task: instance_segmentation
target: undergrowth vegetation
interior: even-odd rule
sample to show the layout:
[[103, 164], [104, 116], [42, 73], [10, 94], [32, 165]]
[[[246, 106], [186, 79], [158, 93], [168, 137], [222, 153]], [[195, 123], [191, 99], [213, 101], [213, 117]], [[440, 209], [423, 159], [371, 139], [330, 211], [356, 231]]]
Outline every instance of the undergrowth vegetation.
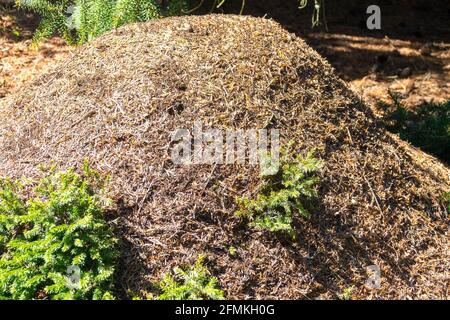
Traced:
[[41, 22], [34, 36], [34, 41], [36, 42], [54, 35], [60, 35], [71, 44], [77, 44], [86, 42], [108, 31], [126, 24], [136, 22], [142, 22], [161, 17], [183, 14], [188, 9], [186, 0], [170, 0], [162, 2], [155, 0], [39, 0], [15, 0], [18, 7], [28, 9], [37, 13], [41, 16]]
[[218, 288], [218, 279], [212, 276], [206, 266], [204, 266], [204, 256], [200, 255], [193, 266], [189, 266], [184, 269], [178, 267], [174, 269], [174, 275], [169, 274], [165, 274], [163, 278], [157, 285], [161, 293], [156, 299], [159, 300], [224, 300], [224, 292]]
[[72, 170], [57, 172], [53, 169], [44, 178], [37, 182], [4, 180], [0, 181], [0, 298], [5, 299], [113, 299], [113, 278], [116, 260], [118, 255], [117, 242], [103, 217], [102, 208], [106, 203], [102, 193], [104, 185], [97, 172], [93, 171], [86, 165], [83, 174], [79, 174]]
[[[322, 161], [313, 156], [314, 152], [311, 151], [305, 155], [299, 154], [295, 154], [292, 150], [293, 143], [289, 143], [288, 146], [281, 151], [280, 159], [276, 170], [263, 172], [261, 176], [263, 180], [255, 197], [251, 198], [247, 197], [242, 197], [237, 199], [240, 210], [236, 212], [236, 216], [248, 218], [253, 226], [273, 232], [285, 232], [293, 238], [295, 238], [295, 231], [293, 227], [293, 222], [294, 214], [298, 214], [306, 218], [310, 218], [310, 213], [307, 207], [310, 199], [317, 196], [317, 185], [319, 181], [317, 174], [323, 165]], [[273, 162], [276, 160], [268, 160]]]
[[450, 100], [443, 103], [438, 103], [424, 104], [413, 110], [406, 109], [397, 97], [392, 96], [392, 104], [383, 104], [380, 106], [386, 111], [385, 120], [388, 130], [399, 135], [401, 139], [405, 140], [427, 152], [433, 154], [450, 163]]

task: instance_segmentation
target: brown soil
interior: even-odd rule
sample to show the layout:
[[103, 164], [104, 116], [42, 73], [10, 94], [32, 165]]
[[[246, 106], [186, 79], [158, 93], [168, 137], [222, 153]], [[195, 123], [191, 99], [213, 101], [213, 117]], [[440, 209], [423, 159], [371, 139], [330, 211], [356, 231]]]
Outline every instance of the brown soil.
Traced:
[[[230, 298], [296, 299], [321, 297], [332, 298], [346, 288], [355, 286], [354, 298], [448, 298], [449, 242], [447, 211], [440, 198], [449, 186], [449, 170], [436, 161], [386, 133], [370, 109], [337, 77], [329, 64], [301, 40], [283, 30], [279, 25], [268, 20], [234, 16], [201, 16], [160, 20], [146, 24], [128, 26], [112, 32], [78, 49], [67, 59], [53, 67], [9, 99], [0, 112], [0, 174], [9, 176], [38, 175], [37, 164], [53, 162], [62, 167], [79, 166], [86, 157], [93, 166], [112, 177], [110, 196], [119, 204], [116, 218], [112, 220], [124, 243], [119, 282], [122, 292], [143, 290], [175, 266], [187, 261], [192, 262], [199, 253], [206, 253], [209, 266]], [[201, 120], [209, 128], [279, 128], [283, 142], [294, 139], [300, 152], [314, 147], [326, 164], [321, 174], [320, 194], [311, 220], [296, 219], [297, 240], [292, 242], [283, 237], [250, 228], [234, 217], [236, 196], [253, 193], [259, 182], [258, 169], [248, 165], [208, 165], [186, 166], [174, 165], [170, 160], [170, 131], [181, 128], [191, 128], [195, 120]], [[377, 264], [382, 270], [381, 289], [370, 289], [365, 286], [368, 266]], [[236, 255], [229, 255], [230, 245], [238, 249]]]
[[69, 49], [62, 39], [56, 38], [44, 42], [37, 48], [32, 46], [31, 38], [37, 24], [37, 19], [33, 15], [12, 8], [11, 6], [0, 3], [0, 100], [17, 89], [22, 85], [43, 71], [48, 65], [53, 63], [65, 55]]
[[[348, 82], [353, 89], [375, 107], [379, 101], [392, 102], [389, 97], [391, 93], [401, 98], [406, 106], [412, 108], [428, 102], [440, 102], [450, 99], [450, 2], [441, 0], [376, 1], [382, 11], [382, 29], [370, 31], [366, 26], [366, 8], [375, 2], [370, 0], [354, 1], [350, 0], [326, 1], [326, 8], [329, 32], [323, 32], [324, 28], [311, 29], [312, 0], [306, 10], [298, 10], [298, 1], [270, 0], [248, 0], [244, 13], [256, 16], [273, 18], [287, 29], [301, 37], [331, 63], [339, 76]], [[232, 0], [223, 10], [228, 13], [239, 12], [241, 6]], [[374, 107], [375, 112], [381, 112]]]

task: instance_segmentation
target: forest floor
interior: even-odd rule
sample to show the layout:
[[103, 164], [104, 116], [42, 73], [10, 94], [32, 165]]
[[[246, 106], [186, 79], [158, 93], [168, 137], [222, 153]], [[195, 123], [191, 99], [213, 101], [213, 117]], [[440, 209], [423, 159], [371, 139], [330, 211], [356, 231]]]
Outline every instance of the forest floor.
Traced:
[[[450, 98], [450, 3], [437, 0], [424, 1], [420, 0], [412, 0], [404, 4], [399, 1], [379, 1], [381, 8], [381, 30], [368, 30], [366, 24], [366, 8], [375, 1], [362, 0], [357, 2], [346, 0], [337, 2], [327, 1], [326, 15], [328, 22], [328, 33], [323, 26], [312, 29], [311, 24], [312, 7], [311, 2], [306, 9], [298, 10], [298, 1], [262, 0], [249, 0], [246, 13], [256, 16], [264, 16], [272, 18], [281, 24], [288, 30], [298, 35], [330, 62], [339, 76], [349, 83], [352, 88], [374, 106], [378, 105], [380, 101], [391, 102], [391, 94], [400, 98], [406, 107], [413, 108], [429, 102], [442, 102]], [[238, 3], [226, 8], [226, 12], [238, 12], [239, 8]], [[375, 107], [374, 111], [382, 111]]]
[[65, 44], [64, 40], [55, 37], [42, 43], [37, 47], [32, 44], [32, 37], [38, 22], [36, 17], [31, 14], [11, 8], [10, 5], [0, 5], [0, 100], [10, 94], [14, 92], [36, 75], [39, 75], [44, 69], [57, 60], [64, 57], [69, 52], [71, 48]]
[[[310, 12], [297, 10], [295, 4], [287, 1], [282, 4], [276, 1], [260, 1], [254, 4], [250, 1], [246, 13], [258, 16], [267, 15], [281, 23], [286, 28], [304, 38], [311, 46], [328, 59], [339, 75], [350, 84], [352, 88], [375, 107], [380, 101], [389, 102], [391, 94], [401, 98], [404, 105], [410, 108], [426, 103], [439, 102], [450, 99], [450, 26], [439, 25], [439, 19], [434, 19], [432, 27], [428, 28], [425, 20], [418, 26], [411, 22], [420, 7], [413, 10], [410, 15], [404, 15], [400, 18], [394, 15], [386, 18], [387, 30], [373, 33], [365, 28], [363, 20], [353, 19], [349, 23], [348, 18], [353, 12], [343, 12], [332, 14], [328, 21], [329, 33], [310, 27]], [[9, 5], [0, 5], [0, 100], [17, 90], [34, 76], [39, 74], [47, 67], [68, 54], [73, 48], [65, 44], [64, 40], [57, 37], [45, 41], [37, 47], [32, 45], [32, 35], [37, 25], [37, 18], [31, 14], [13, 8]], [[235, 8], [231, 6], [224, 12], [234, 12]], [[354, 11], [359, 8], [349, 8]], [[381, 110], [374, 108], [376, 112]]]

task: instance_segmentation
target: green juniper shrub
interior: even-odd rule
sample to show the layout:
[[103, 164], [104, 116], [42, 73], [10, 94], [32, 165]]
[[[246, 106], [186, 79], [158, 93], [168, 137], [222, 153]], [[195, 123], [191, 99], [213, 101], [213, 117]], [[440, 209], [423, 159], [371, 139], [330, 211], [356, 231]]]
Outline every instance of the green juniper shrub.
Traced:
[[443, 103], [439, 103], [423, 104], [416, 109], [411, 111], [406, 109], [397, 97], [391, 95], [393, 103], [391, 104], [382, 103], [381, 106], [385, 112], [384, 119], [388, 130], [399, 135], [401, 139], [405, 140], [429, 153], [433, 154], [441, 158], [445, 161], [450, 162], [450, 100]]
[[105, 203], [100, 188], [104, 186], [97, 173], [85, 166], [84, 174], [78, 174], [71, 170], [57, 173], [53, 168], [43, 179], [35, 183], [6, 180], [0, 181], [0, 298], [5, 299], [112, 299], [113, 277], [116, 261], [118, 255], [117, 242], [103, 217], [102, 208]]
[[200, 254], [194, 265], [183, 269], [178, 267], [174, 269], [174, 277], [170, 274], [165, 274], [162, 280], [156, 285], [162, 293], [155, 299], [160, 300], [224, 300], [224, 292], [218, 288], [218, 279], [212, 276], [205, 265], [204, 267], [204, 256]]
[[108, 31], [126, 24], [130, 23], [147, 21], [165, 16], [180, 15], [188, 10], [187, 0], [169, 0], [164, 2], [164, 6], [160, 5], [161, 1], [153, 0], [16, 0], [17, 7], [28, 9], [37, 13], [41, 18], [40, 24], [34, 36], [35, 44], [43, 39], [48, 38], [54, 35], [60, 35], [71, 44], [77, 44], [84, 43]]
[[240, 208], [235, 215], [250, 219], [250, 224], [261, 229], [268, 230], [272, 232], [285, 232], [293, 238], [295, 238], [295, 232], [293, 228], [293, 220], [294, 214], [298, 214], [306, 218], [310, 218], [310, 212], [306, 209], [305, 205], [309, 200], [317, 195], [316, 185], [320, 182], [317, 174], [323, 165], [322, 161], [313, 156], [313, 150], [305, 155], [299, 154], [294, 154], [291, 150], [293, 143], [291, 142], [287, 147], [281, 151], [280, 161], [273, 171], [263, 171], [261, 175], [263, 180], [258, 192], [254, 198], [243, 197], [236, 199]]

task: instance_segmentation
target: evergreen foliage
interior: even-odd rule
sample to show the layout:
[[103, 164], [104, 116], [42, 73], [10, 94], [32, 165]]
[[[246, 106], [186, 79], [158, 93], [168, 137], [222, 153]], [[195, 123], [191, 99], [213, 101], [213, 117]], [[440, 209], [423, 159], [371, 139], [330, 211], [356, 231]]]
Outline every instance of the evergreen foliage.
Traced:
[[217, 278], [211, 276], [207, 268], [203, 265], [204, 257], [200, 255], [194, 265], [189, 267], [185, 270], [178, 267], [174, 269], [175, 277], [169, 274], [164, 275], [163, 280], [157, 285], [162, 292], [157, 298], [159, 300], [224, 300], [224, 292], [218, 288], [218, 283]]
[[[251, 199], [247, 197], [238, 198], [237, 201], [241, 208], [236, 214], [241, 217], [245, 217], [251, 220], [250, 224], [259, 228], [275, 232], [282, 231], [295, 238], [295, 234], [292, 223], [294, 214], [297, 213], [304, 217], [309, 218], [310, 214], [304, 203], [313, 197], [317, 196], [316, 186], [319, 180], [316, 174], [322, 166], [322, 161], [314, 157], [313, 152], [309, 152], [306, 156], [299, 154], [295, 155], [291, 152], [292, 142], [281, 153], [281, 158], [276, 170], [262, 173], [263, 182], [255, 198]], [[275, 162], [272, 158], [271, 162]]]
[[[117, 255], [116, 240], [104, 220], [102, 213], [102, 197], [98, 192], [104, 187], [97, 174], [86, 167], [83, 175], [79, 175], [72, 170], [60, 173], [52, 172], [37, 183], [0, 180], [0, 299], [112, 299], [113, 272]], [[71, 268], [80, 271], [74, 280]]]
[[125, 24], [136, 22], [143, 22], [164, 16], [180, 15], [188, 10], [187, 0], [170, 0], [161, 2], [156, 0], [16, 0], [16, 4], [20, 7], [28, 9], [38, 13], [41, 17], [41, 22], [34, 36], [35, 42], [56, 35], [62, 36], [71, 44], [78, 44], [86, 42], [110, 30], [121, 26]]

